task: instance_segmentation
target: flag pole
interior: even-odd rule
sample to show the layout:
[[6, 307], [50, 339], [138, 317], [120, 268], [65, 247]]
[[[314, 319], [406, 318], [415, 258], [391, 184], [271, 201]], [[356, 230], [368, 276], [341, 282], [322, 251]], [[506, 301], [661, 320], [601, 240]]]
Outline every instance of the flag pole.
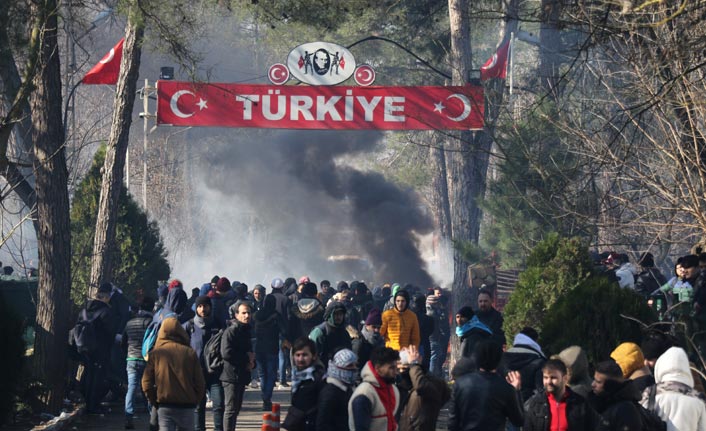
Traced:
[[513, 68], [513, 63], [514, 51], [513, 47], [514, 41], [514, 32], [511, 32], [510, 35], [509, 48], [510, 52], [509, 54], [510, 58], [509, 63], [510, 68], [509, 75], [509, 83], [510, 87], [509, 90], [509, 94], [512, 95], [513, 93], [513, 74], [512, 76]]

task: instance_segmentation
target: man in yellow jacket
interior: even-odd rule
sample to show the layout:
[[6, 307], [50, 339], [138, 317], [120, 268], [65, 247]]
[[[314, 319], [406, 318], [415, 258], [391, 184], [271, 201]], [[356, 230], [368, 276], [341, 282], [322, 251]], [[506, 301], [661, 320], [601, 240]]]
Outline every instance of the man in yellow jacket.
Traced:
[[408, 309], [410, 300], [408, 291], [400, 290], [394, 295], [394, 308], [386, 311], [382, 315], [382, 325], [379, 333], [384, 337], [386, 347], [394, 349], [398, 351], [403, 347], [411, 345], [419, 347], [420, 343], [420, 335], [419, 324], [416, 315]]
[[194, 430], [194, 411], [196, 406], [205, 395], [205, 383], [203, 373], [196, 353], [190, 346], [188, 334], [174, 317], [169, 317], [162, 322], [154, 348], [150, 353], [142, 380], [142, 388], [150, 403], [158, 406], [159, 430], [172, 430], [178, 428], [186, 430]]

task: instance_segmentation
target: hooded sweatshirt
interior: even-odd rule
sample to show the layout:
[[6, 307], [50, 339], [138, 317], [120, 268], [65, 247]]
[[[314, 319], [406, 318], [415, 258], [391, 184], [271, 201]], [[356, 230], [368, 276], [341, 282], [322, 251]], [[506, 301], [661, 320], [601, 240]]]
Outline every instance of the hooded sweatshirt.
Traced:
[[336, 301], [332, 301], [326, 308], [324, 315], [324, 322], [315, 327], [309, 334], [309, 338], [315, 342], [317, 354], [319, 359], [322, 363], [328, 363], [328, 359], [332, 359], [334, 353], [343, 348], [352, 349], [352, 340], [350, 335], [346, 328], [345, 322], [336, 326], [334, 316], [337, 311], [346, 311], [345, 305]]
[[194, 408], [205, 395], [205, 383], [203, 373], [196, 353], [189, 345], [189, 336], [175, 317], [169, 317], [162, 322], [154, 348], [150, 353], [142, 380], [142, 388], [151, 404], [156, 405], [187, 408]]
[[393, 298], [393, 300], [400, 295], [406, 299], [406, 305], [403, 310], [399, 310], [395, 307], [382, 313], [382, 324], [380, 332], [381, 336], [385, 339], [386, 346], [399, 351], [402, 347], [406, 347], [412, 345], [419, 347], [421, 340], [419, 325], [416, 315], [409, 308], [410, 299], [407, 291], [401, 290]]
[[400, 405], [400, 394], [398, 389], [393, 383], [384, 381], [376, 372], [372, 363], [367, 361], [361, 372], [362, 383], [355, 389], [348, 405], [349, 429], [354, 430], [366, 429], [372, 431], [388, 431], [398, 429], [394, 417]]
[[589, 374], [589, 368], [588, 359], [585, 353], [580, 346], [572, 346], [560, 352], [558, 356], [566, 365], [567, 369], [571, 370], [571, 379], [569, 383], [571, 390], [585, 398], [592, 392], [591, 384], [592, 380]]
[[309, 335], [313, 328], [322, 323], [324, 319], [325, 309], [322, 303], [315, 297], [302, 296], [297, 302], [291, 305], [289, 313], [289, 323], [288, 327], [289, 333], [288, 339], [295, 340], [300, 337]]
[[[693, 390], [693, 380], [686, 352], [678, 347], [672, 347], [659, 357], [655, 365], [655, 378], [657, 385], [655, 412], [667, 423], [667, 431], [676, 431], [693, 430], [702, 431], [706, 430], [706, 409], [702, 395]], [[645, 399], [642, 406], [646, 406]]]
[[541, 348], [533, 339], [522, 333], [518, 333], [515, 337], [512, 348], [503, 353], [503, 367], [509, 371], [519, 371], [521, 375], [521, 390], [524, 400], [528, 400], [536, 390], [541, 389], [543, 385], [542, 378], [542, 368], [546, 360]]
[[610, 357], [615, 360], [620, 367], [624, 377], [634, 381], [635, 386], [640, 394], [646, 388], [655, 384], [655, 381], [649, 369], [644, 363], [644, 356], [639, 346], [635, 343], [627, 342], [621, 344], [611, 353]]

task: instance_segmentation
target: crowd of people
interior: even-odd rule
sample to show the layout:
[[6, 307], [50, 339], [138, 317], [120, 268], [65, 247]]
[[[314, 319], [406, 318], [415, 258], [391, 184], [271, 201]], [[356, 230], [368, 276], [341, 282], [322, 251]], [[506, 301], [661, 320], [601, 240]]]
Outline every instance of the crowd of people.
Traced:
[[[271, 411], [274, 387], [291, 389], [291, 404], [281, 427], [288, 430], [317, 431], [435, 430], [441, 409], [448, 405], [448, 430], [625, 430], [662, 429], [686, 431], [706, 429], [706, 410], [700, 376], [692, 374], [687, 354], [671, 336], [655, 332], [640, 345], [624, 342], [590, 372], [587, 356], [581, 346], [571, 346], [549, 359], [543, 352], [536, 329], [526, 327], [506, 346], [502, 314], [494, 308], [492, 291], [479, 289], [477, 304], [463, 306], [450, 316], [448, 296], [438, 285], [427, 291], [411, 285], [391, 284], [369, 288], [364, 282], [339, 282], [335, 288], [325, 279], [318, 286], [307, 277], [272, 280], [268, 289], [258, 284], [250, 291], [245, 284], [216, 276], [188, 296], [178, 279], [157, 289], [158, 300], [145, 296], [134, 311], [120, 289], [109, 283], [102, 284], [79, 317], [79, 323], [91, 327], [96, 345], [87, 347], [89, 336], [72, 335], [79, 359], [86, 365], [81, 384], [88, 413], [102, 413], [101, 402], [108, 391], [116, 391], [110, 370], [126, 370], [125, 429], [134, 429], [135, 404], [141, 391], [151, 414], [150, 430], [205, 430], [207, 405], [212, 409], [214, 430], [235, 431], [246, 387], [260, 390], [263, 411]], [[680, 295], [686, 284], [700, 285], [684, 273], [656, 288]], [[445, 368], [451, 337], [458, 341], [460, 356], [449, 374]], [[691, 268], [693, 257], [679, 259], [683, 268]]]

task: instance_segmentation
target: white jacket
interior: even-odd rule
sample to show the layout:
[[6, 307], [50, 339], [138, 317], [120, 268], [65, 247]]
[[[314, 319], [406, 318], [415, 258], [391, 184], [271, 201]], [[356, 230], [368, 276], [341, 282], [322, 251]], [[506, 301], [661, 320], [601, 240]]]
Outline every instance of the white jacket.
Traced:
[[[674, 390], [669, 390], [664, 387], [671, 383], [680, 383], [693, 391], [693, 378], [689, 366], [687, 354], [682, 348], [672, 347], [659, 357], [655, 365], [655, 378], [657, 385], [655, 412], [667, 423], [667, 431], [706, 431], [706, 405], [701, 399], [689, 394]], [[643, 406], [647, 407], [644, 399]]]

